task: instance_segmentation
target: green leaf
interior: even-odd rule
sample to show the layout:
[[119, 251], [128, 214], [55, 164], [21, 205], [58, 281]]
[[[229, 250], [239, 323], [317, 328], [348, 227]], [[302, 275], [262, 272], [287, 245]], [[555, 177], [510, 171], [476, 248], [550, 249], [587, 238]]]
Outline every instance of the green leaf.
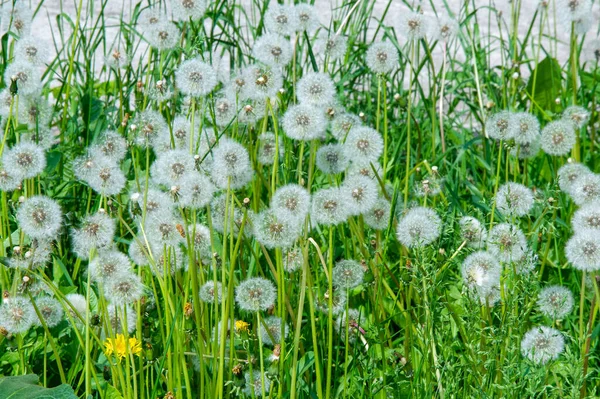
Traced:
[[554, 100], [559, 97], [562, 90], [562, 70], [555, 58], [547, 57], [539, 63], [537, 67], [533, 70], [528, 82], [526, 89], [529, 95], [541, 110], [550, 110], [557, 113], [559, 105]]
[[0, 379], [0, 397], [7, 399], [78, 399], [73, 390], [68, 384], [63, 384], [54, 388], [45, 388], [38, 385], [39, 381], [39, 377], [33, 373], [28, 375], [18, 376], [4, 377]]

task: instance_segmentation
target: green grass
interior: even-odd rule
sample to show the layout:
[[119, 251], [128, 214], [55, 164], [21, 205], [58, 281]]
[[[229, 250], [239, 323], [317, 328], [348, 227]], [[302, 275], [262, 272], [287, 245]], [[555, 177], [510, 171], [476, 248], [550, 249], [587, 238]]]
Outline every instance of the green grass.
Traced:
[[[0, 376], [38, 375], [43, 386], [69, 385], [80, 398], [219, 398], [243, 396], [245, 371], [270, 380], [270, 389], [254, 393], [274, 398], [414, 398], [530, 397], [534, 398], [597, 397], [600, 380], [597, 271], [582, 273], [566, 260], [564, 247], [573, 233], [570, 220], [578, 207], [558, 186], [557, 171], [569, 158], [541, 153], [524, 161], [510, 154], [515, 142], [489, 140], [483, 126], [489, 116], [503, 109], [533, 113], [544, 127], [570, 105], [582, 105], [592, 114], [587, 126], [579, 130], [570, 157], [600, 174], [597, 98], [600, 91], [598, 61], [585, 50], [598, 33], [593, 26], [586, 36], [571, 36], [567, 61], [558, 54], [558, 31], [564, 28], [554, 19], [554, 0], [534, 13], [525, 33], [520, 29], [522, 1], [510, 2], [510, 15], [500, 15], [491, 2], [465, 1], [454, 18], [460, 23], [460, 34], [448, 43], [426, 39], [408, 42], [386, 18], [393, 1], [345, 1], [333, 7], [331, 21], [322, 20], [318, 32], [295, 36], [293, 61], [283, 69], [284, 89], [255, 124], [244, 125], [235, 121], [223, 129], [214, 126], [215, 100], [223, 82], [210, 94], [186, 104], [177, 89], [171, 101], [156, 102], [146, 94], [162, 78], [174, 87], [176, 70], [184, 60], [198, 56], [211, 63], [220, 55], [234, 72], [256, 62], [252, 55], [254, 40], [265, 32], [264, 16], [269, 4], [259, 0], [243, 3], [229, 0], [211, 1], [203, 21], [177, 22], [181, 35], [176, 49], [161, 51], [149, 47], [137, 22], [148, 2], [126, 4], [119, 26], [111, 26], [103, 11], [109, 2], [78, 1], [74, 13], [60, 12], [50, 42], [56, 55], [44, 68], [42, 95], [52, 107], [51, 127], [57, 132], [57, 143], [46, 151], [47, 168], [14, 191], [2, 192], [0, 207], [0, 285], [6, 298], [17, 295], [35, 299], [34, 284], [43, 283], [64, 308], [65, 318], [56, 327], [36, 326], [24, 333], [0, 335]], [[116, 221], [115, 247], [124, 254], [137, 236], [151, 241], [133, 214], [146, 215], [146, 200], [136, 209], [130, 197], [133, 192], [146, 193], [150, 167], [160, 153], [133, 144], [131, 127], [137, 114], [146, 109], [159, 111], [170, 126], [177, 115], [186, 117], [194, 127], [212, 129], [218, 138], [230, 137], [246, 146], [255, 173], [251, 182], [241, 189], [224, 188], [227, 220], [224, 234], [215, 230], [209, 206], [199, 210], [176, 207], [185, 235], [186, 269], [172, 274], [153, 273], [174, 251], [148, 256], [148, 265], [134, 268], [147, 288], [141, 300], [132, 303], [137, 319], [134, 333], [125, 335], [142, 343], [139, 355], [129, 352], [121, 361], [105, 353], [105, 342], [120, 332], [111, 327], [103, 288], [90, 280], [88, 260], [79, 259], [72, 250], [72, 229], [79, 228], [82, 219], [102, 208]], [[302, 267], [291, 274], [284, 270], [284, 251], [265, 247], [251, 236], [253, 215], [267, 208], [277, 187], [297, 182], [311, 192], [342, 184], [346, 174], [326, 175], [316, 167], [316, 150], [333, 139], [299, 142], [286, 137], [281, 117], [296, 102], [296, 82], [312, 71], [327, 72], [335, 84], [339, 104], [385, 137], [382, 170], [371, 165], [383, 195], [390, 201], [392, 216], [388, 228], [377, 232], [365, 224], [364, 216], [354, 216], [335, 226], [318, 226], [307, 217], [296, 245], [305, 257]], [[538, 262], [530, 274], [517, 274], [518, 261], [503, 266], [498, 304], [487, 306], [465, 288], [460, 265], [472, 251], [461, 238], [458, 220], [464, 215], [478, 218], [487, 228], [506, 221], [520, 226]], [[29, 270], [8, 267], [18, 245], [25, 250], [32, 244], [15, 219], [22, 200], [41, 193], [59, 202], [65, 217], [47, 266]], [[128, 182], [119, 195], [103, 196], [75, 177], [73, 162], [109, 128], [128, 139], [127, 155], [119, 165]], [[442, 218], [441, 236], [429, 245], [409, 249], [396, 240], [396, 227], [408, 206], [427, 206]], [[348, 291], [346, 309], [356, 309], [361, 316], [357, 327], [349, 321], [336, 330], [337, 316], [333, 314], [332, 269], [341, 258], [360, 261], [365, 271], [364, 283]], [[564, 335], [566, 349], [557, 359], [540, 366], [521, 355], [521, 339], [528, 330], [541, 325], [554, 327]], [[277, 304], [268, 311], [245, 313], [235, 303], [235, 289], [241, 281], [261, 275], [277, 286]], [[493, 197], [500, 185], [513, 181], [534, 189], [535, 203], [530, 213], [519, 219], [498, 211]], [[556, 283], [570, 288], [576, 300], [573, 312], [555, 322], [541, 313], [536, 302], [541, 289]], [[397, 47], [401, 60], [391, 74], [373, 75], [364, 59], [371, 42], [385, 39]], [[16, 94], [12, 116], [2, 119], [1, 154], [43, 126], [27, 127], [16, 112], [21, 94]], [[329, 60], [318, 53], [317, 38], [337, 32], [348, 37], [348, 49], [342, 60]], [[258, 328], [270, 314], [289, 326], [289, 335], [275, 347], [263, 344]], [[118, 28], [116, 40], [134, 61], [126, 69], [109, 69], [102, 58], [114, 47], [108, 32]], [[266, 131], [276, 134], [275, 166], [258, 164], [258, 136]], [[203, 264], [192, 238], [196, 222], [210, 227], [210, 259]], [[223, 301], [217, 305], [198, 301], [199, 287], [209, 280], [223, 283]], [[13, 61], [17, 34], [2, 35], [0, 73]], [[442, 177], [443, 189], [439, 195], [420, 197], [414, 193], [425, 179], [431, 181]], [[80, 315], [65, 298], [72, 293], [83, 294], [90, 312]], [[0, 377], [0, 398], [9, 397], [15, 386]], [[449, 14], [446, 2], [430, 2], [437, 15]], [[231, 332], [213, 337], [213, 328], [231, 324]], [[232, 206], [242, 211], [234, 226]], [[480, 25], [485, 14], [490, 24]]]

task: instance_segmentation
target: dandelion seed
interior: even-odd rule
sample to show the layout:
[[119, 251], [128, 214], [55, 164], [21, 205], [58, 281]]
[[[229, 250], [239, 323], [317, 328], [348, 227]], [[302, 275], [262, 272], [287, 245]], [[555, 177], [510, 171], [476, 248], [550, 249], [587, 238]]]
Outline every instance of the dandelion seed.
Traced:
[[267, 30], [286, 36], [292, 35], [298, 28], [298, 18], [295, 7], [291, 6], [281, 5], [272, 2], [264, 16], [264, 23]]
[[348, 210], [343, 201], [342, 191], [338, 188], [329, 188], [327, 189], [322, 189], [314, 193], [312, 197], [312, 205], [311, 218], [314, 223], [330, 226], [339, 224], [345, 221], [349, 217]]
[[332, 271], [332, 279], [333, 285], [337, 288], [349, 290], [359, 285], [362, 284], [364, 276], [364, 271], [362, 266], [359, 262], [352, 260], [342, 260], [337, 262]]
[[584, 108], [579, 106], [570, 106], [563, 111], [562, 117], [563, 119], [571, 122], [575, 125], [577, 129], [581, 129], [588, 123], [590, 116], [590, 112]]
[[32, 142], [23, 141], [17, 144], [16, 144], [5, 153], [3, 157], [3, 164], [13, 169], [15, 175], [22, 179], [30, 179], [42, 173], [46, 166], [46, 157], [43, 148]]
[[324, 56], [330, 58], [328, 59], [332, 61], [340, 59], [344, 57], [347, 51], [348, 45], [348, 41], [347, 37], [335, 34], [330, 36], [318, 39], [315, 44], [315, 48], [317, 53], [323, 53]]
[[14, 334], [25, 333], [30, 328], [37, 318], [35, 311], [30, 301], [24, 297], [20, 296], [13, 296], [15, 297], [5, 298], [0, 308], [0, 325], [9, 333]]
[[516, 144], [523, 145], [528, 144], [540, 139], [540, 125], [538, 119], [533, 115], [526, 112], [518, 112], [511, 115], [512, 119], [513, 119], [510, 124], [514, 130], [514, 132], [508, 136], [512, 136]]
[[345, 141], [344, 146], [348, 157], [354, 162], [359, 162], [363, 164], [368, 163], [376, 163], [383, 152], [383, 140], [379, 132], [371, 128], [363, 126], [358, 126], [350, 129]]
[[[58, 325], [62, 321], [64, 313], [61, 305], [59, 301], [49, 296], [43, 296], [36, 299], [35, 304], [44, 322], [48, 328], [52, 328]], [[36, 317], [33, 323], [39, 326], [43, 325], [42, 324], [39, 318], [40, 317]]]
[[493, 115], [488, 118], [485, 125], [485, 130], [490, 138], [500, 141], [501, 140], [507, 141], [513, 139], [515, 134], [517, 130], [514, 125], [515, 124], [515, 120], [512, 113], [509, 111], [501, 111]]
[[355, 175], [346, 177], [340, 189], [343, 201], [348, 208], [347, 211], [350, 215], [356, 215], [368, 212], [376, 203], [378, 196], [378, 186], [377, 182], [365, 176], [359, 175]]
[[251, 312], [265, 311], [274, 306], [277, 295], [277, 291], [273, 283], [266, 279], [259, 277], [250, 278], [240, 283], [236, 289], [236, 294], [235, 298], [240, 309]]
[[350, 161], [346, 155], [344, 148], [341, 144], [329, 144], [319, 148], [316, 155], [316, 162], [317, 168], [326, 174], [337, 174], [343, 172], [349, 165]]
[[131, 272], [123, 272], [112, 276], [106, 283], [104, 289], [104, 293], [109, 300], [116, 305], [123, 305], [132, 303], [137, 301], [143, 296], [144, 286], [140, 278], [138, 275]]
[[463, 216], [459, 221], [460, 228], [461, 232], [461, 240], [466, 241], [468, 246], [477, 249], [481, 248], [485, 245], [487, 237], [487, 232], [485, 228], [480, 221], [473, 217], [469, 216]]
[[449, 41], [453, 38], [459, 34], [460, 28], [458, 22], [454, 19], [448, 16], [442, 16], [435, 23], [430, 26], [430, 33], [433, 40], [438, 40]]
[[101, 250], [111, 245], [116, 231], [116, 221], [105, 213], [95, 213], [97, 214], [87, 216], [83, 219], [80, 228], [72, 231], [73, 245], [73, 250], [78, 257], [82, 259], [88, 259], [92, 250]]
[[250, 159], [246, 148], [234, 140], [223, 137], [213, 149], [213, 154], [212, 179], [215, 185], [219, 188], [225, 189], [229, 188], [234, 189], [241, 188], [249, 182], [252, 176], [252, 168], [250, 164]]
[[399, 221], [396, 229], [397, 239], [406, 247], [420, 247], [430, 244], [438, 238], [441, 232], [442, 221], [435, 211], [431, 209], [423, 207], [417, 207], [409, 210], [403, 218]]
[[197, 20], [201, 19], [204, 15], [206, 11], [207, 7], [207, 2], [204, 0], [174, 0], [172, 4], [173, 8], [173, 16], [175, 20], [182, 21]]
[[380, 74], [386, 74], [391, 72], [395, 68], [399, 66], [399, 58], [398, 51], [392, 43], [388, 42], [374, 42], [369, 48], [366, 54], [366, 61], [367, 65], [372, 72]]
[[204, 96], [211, 92], [217, 84], [217, 78], [214, 70], [212, 66], [198, 59], [193, 59], [182, 62], [175, 73], [176, 83], [182, 93], [195, 97]]
[[518, 217], [527, 215], [531, 210], [534, 199], [532, 190], [525, 186], [518, 183], [510, 182], [503, 185], [499, 188], [495, 199], [497, 208], [504, 214]]
[[593, 271], [600, 270], [600, 236], [593, 230], [581, 230], [575, 233], [568, 241], [565, 247], [565, 255], [568, 261], [577, 269], [583, 271]]
[[253, 54], [256, 59], [265, 64], [274, 67], [284, 67], [291, 61], [292, 55], [292, 48], [290, 42], [281, 35], [273, 33], [267, 33], [258, 38], [255, 43], [253, 49]]
[[544, 287], [540, 293], [537, 304], [541, 312], [545, 315], [554, 320], [562, 319], [572, 311], [574, 302], [573, 295], [569, 289], [565, 287], [557, 285]]
[[297, 105], [293, 105], [288, 108], [283, 117], [282, 124], [284, 132], [291, 139], [307, 141], [322, 138], [325, 136], [325, 131], [327, 123], [323, 115], [314, 106], [303, 104], [299, 104]]
[[334, 327], [340, 338], [345, 343], [347, 338], [349, 343], [354, 343], [358, 337], [361, 333], [360, 329], [360, 325], [363, 322], [361, 313], [355, 309], [348, 309], [341, 314], [334, 323]]
[[581, 206], [587, 203], [600, 200], [600, 175], [591, 173], [584, 173], [576, 181], [574, 185], [573, 190], [570, 194], [573, 200], [577, 205]]
[[220, 282], [211, 281], [207, 281], [205, 284], [200, 287], [199, 292], [199, 299], [204, 302], [210, 304], [221, 303], [222, 297], [222, 286]]
[[244, 76], [245, 82], [243, 94], [249, 98], [255, 100], [265, 100], [276, 96], [278, 92], [283, 86], [283, 78], [281, 73], [267, 66], [254, 65], [245, 70]]
[[[248, 372], [244, 374], [245, 384], [244, 392], [247, 396], [252, 397], [261, 397], [263, 389], [264, 389], [265, 394], [268, 394], [271, 386], [271, 382], [269, 378], [265, 375], [261, 377], [261, 373], [258, 371], [253, 371], [252, 375]], [[263, 384], [263, 379], [264, 381], [264, 387]]]
[[388, 200], [382, 197], [379, 197], [372, 208], [364, 214], [364, 222], [370, 227], [376, 230], [384, 230], [388, 228], [390, 219], [391, 206]]
[[168, 21], [158, 21], [157, 23], [153, 24], [147, 32], [146, 38], [151, 47], [155, 48], [160, 51], [174, 49], [178, 44], [181, 33], [176, 25]]
[[279, 216], [275, 211], [270, 210], [266, 210], [254, 216], [253, 223], [255, 238], [267, 248], [287, 248], [293, 245], [298, 238], [301, 232], [301, 225], [294, 219]]
[[132, 272], [131, 264], [127, 256], [116, 250], [110, 250], [106, 251], [102, 251], [89, 263], [90, 273], [92, 281], [98, 282], [106, 285], [109, 281], [113, 280], [116, 275], [123, 273], [128, 273]]
[[556, 329], [544, 326], [537, 326], [526, 332], [521, 341], [521, 353], [530, 360], [537, 364], [546, 364], [548, 361], [557, 359], [564, 350], [564, 336]]
[[600, 234], [600, 201], [593, 201], [595, 202], [590, 202], [583, 205], [574, 214], [571, 222], [573, 229], [576, 233], [580, 231], [587, 230], [591, 230], [596, 231]]
[[480, 297], [484, 297], [493, 290], [493, 288], [498, 286], [500, 282], [500, 276], [502, 271], [502, 267], [493, 254], [486, 251], [478, 251], [469, 255], [464, 261], [461, 268], [461, 272], [465, 285], [470, 289], [475, 291]]
[[400, 33], [409, 40], [417, 40], [424, 39], [426, 35], [429, 30], [429, 26], [428, 21], [424, 15], [420, 13], [416, 12], [409, 12], [401, 14], [399, 29]]
[[132, 306], [123, 305], [119, 305], [112, 303], [107, 306], [108, 321], [114, 334], [123, 334], [125, 325], [126, 326], [128, 334], [132, 334], [135, 330], [137, 321], [137, 314], [135, 310]]
[[302, 103], [317, 106], [323, 106], [331, 102], [334, 98], [336, 94], [336, 90], [333, 82], [330, 76], [324, 73], [310, 73], [299, 79], [297, 86], [297, 94], [298, 100]]
[[519, 260], [525, 253], [527, 249], [527, 241], [522, 231], [517, 227], [508, 223], [502, 223], [494, 226], [490, 231], [488, 235], [488, 249], [499, 261], [507, 263]]
[[567, 163], [562, 166], [558, 171], [558, 183], [561, 190], [566, 193], [572, 195], [575, 191], [575, 189], [578, 185], [579, 178], [583, 176], [591, 173], [588, 167], [580, 163], [574, 163]]
[[576, 135], [574, 129], [574, 125], [570, 122], [561, 120], [548, 123], [541, 132], [541, 146], [543, 151], [550, 155], [560, 156], [568, 154], [576, 143]]
[[23, 232], [32, 238], [37, 239], [56, 239], [62, 223], [62, 212], [57, 202], [46, 196], [39, 195], [33, 196], [25, 200], [17, 212], [17, 220]]

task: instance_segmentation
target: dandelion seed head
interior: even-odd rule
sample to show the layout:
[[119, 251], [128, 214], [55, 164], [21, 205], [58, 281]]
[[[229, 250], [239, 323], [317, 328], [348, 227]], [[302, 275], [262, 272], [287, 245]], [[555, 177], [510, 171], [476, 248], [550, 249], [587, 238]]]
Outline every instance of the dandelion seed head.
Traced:
[[3, 156], [3, 164], [14, 170], [13, 173], [21, 179], [30, 179], [42, 173], [46, 166], [46, 157], [44, 149], [40, 146], [32, 142], [26, 141], [21, 141], [20, 143], [16, 144], [11, 148], [7, 150]]
[[117, 274], [124, 273], [128, 273], [132, 271], [131, 265], [128, 257], [124, 254], [116, 250], [105, 250], [107, 251], [102, 251], [89, 263], [90, 273], [92, 281], [98, 282], [105, 285], [114, 278]]
[[488, 238], [488, 249], [499, 261], [507, 263], [519, 260], [525, 253], [527, 249], [527, 241], [524, 234], [518, 227], [508, 223], [501, 223], [496, 225], [489, 231]]
[[101, 153], [108, 159], [116, 163], [122, 161], [126, 154], [127, 150], [127, 145], [126, 140], [117, 132], [112, 130], [108, 130], [103, 132], [98, 142], [97, 146]]
[[326, 174], [337, 174], [343, 172], [349, 165], [350, 161], [347, 156], [343, 146], [340, 144], [328, 144], [319, 148], [316, 155], [316, 162], [317, 168]]
[[80, 229], [74, 229], [71, 234], [73, 242], [73, 250], [78, 257], [85, 260], [90, 256], [90, 252], [94, 249], [101, 250], [108, 247], [112, 244], [116, 229], [116, 225], [115, 220], [105, 213], [98, 213], [84, 217]]
[[220, 127], [225, 127], [231, 124], [236, 116], [237, 110], [235, 99], [230, 98], [230, 96], [224, 95], [216, 98], [214, 106], [215, 120], [216, 125]]
[[172, 2], [173, 12], [173, 16], [175, 20], [182, 21], [197, 20], [201, 19], [204, 15], [207, 8], [207, 4], [206, 0], [175, 0]]
[[362, 125], [362, 122], [358, 116], [354, 114], [346, 112], [342, 112], [335, 115], [331, 123], [331, 132], [333, 136], [336, 140], [341, 141], [345, 139], [352, 127], [358, 127]]
[[[226, 202], [226, 197], [225, 193], [220, 193], [214, 197], [211, 203], [211, 212], [212, 226], [214, 230], [222, 234], [227, 226], [227, 233], [232, 233], [238, 234], [243, 216], [243, 212], [237, 207], [231, 204], [227, 205]], [[248, 228], [247, 224], [243, 230], [247, 232]], [[226, 209], [230, 213], [226, 216]]]
[[215, 72], [211, 65], [204, 62], [197, 58], [182, 62], [175, 73], [176, 83], [182, 93], [195, 97], [205, 96], [213, 90], [217, 83], [217, 77]]
[[371, 128], [364, 126], [357, 126], [352, 128], [351, 128], [346, 138], [344, 145], [348, 158], [354, 162], [369, 163], [376, 163], [383, 152], [383, 140], [379, 132]]
[[559, 331], [553, 328], [544, 326], [537, 326], [526, 332], [521, 341], [521, 351], [523, 355], [536, 364], [545, 364], [551, 360], [557, 359], [564, 350], [564, 337]]
[[274, 316], [269, 316], [264, 319], [264, 324], [261, 323], [260, 328], [261, 340], [264, 345], [272, 346], [279, 343], [287, 338], [289, 331], [289, 327], [286, 322], [285, 326], [284, 324], [283, 335], [282, 333], [281, 318]]
[[62, 223], [62, 212], [60, 207], [57, 202], [46, 196], [39, 195], [30, 197], [23, 202], [17, 212], [17, 220], [23, 232], [32, 238], [37, 239], [56, 239]]
[[295, 7], [273, 3], [272, 2], [264, 16], [264, 23], [267, 30], [286, 36], [292, 35], [298, 28], [298, 16]]
[[8, 11], [8, 8], [4, 8], [5, 12], [3, 16], [3, 20], [7, 21], [11, 21], [11, 26], [10, 24], [9, 29], [20, 36], [25, 36], [29, 34], [31, 29], [31, 25], [33, 17], [33, 12], [25, 3], [21, 2], [14, 2], [12, 10]]
[[168, 133], [168, 126], [163, 116], [159, 112], [149, 109], [148, 109], [138, 113], [134, 120], [135, 129], [133, 130], [135, 143], [140, 146], [143, 147], [159, 145], [161, 137], [164, 137], [166, 131]]
[[25, 333], [37, 319], [37, 316], [31, 303], [27, 298], [20, 296], [13, 296], [15, 297], [5, 298], [0, 308], [0, 325], [8, 332], [14, 334]]
[[209, 178], [201, 173], [195, 172], [184, 175], [180, 181], [179, 203], [182, 207], [192, 209], [201, 209], [207, 206], [211, 201], [215, 192], [215, 188]]
[[589, 111], [587, 111], [584, 107], [578, 106], [571, 106], [566, 108], [563, 112], [562, 117], [563, 119], [571, 122], [575, 125], [577, 129], [583, 128], [588, 122], [591, 115]]
[[105, 196], [111, 196], [119, 194], [124, 189], [126, 182], [125, 175], [118, 165], [110, 161], [108, 158], [103, 157], [98, 159], [89, 177], [86, 181], [93, 190]]
[[[250, 397], [254, 396], [257, 397], [261, 397], [263, 389], [264, 388], [265, 395], [269, 393], [271, 385], [271, 380], [267, 376], [261, 377], [261, 373], [257, 370], [251, 375], [248, 371], [244, 375], [245, 383], [245, 387], [243, 391], [246, 395]], [[263, 379], [264, 381], [264, 387], [263, 384]]]
[[467, 245], [470, 247], [479, 249], [485, 246], [487, 238], [487, 231], [485, 227], [479, 220], [473, 217], [469, 216], [463, 216], [459, 221], [461, 237], [462, 240], [467, 242]]
[[[269, 132], [266, 132], [259, 135], [258, 138], [259, 143], [258, 150], [258, 154], [257, 159], [260, 164], [265, 165], [273, 165], [277, 147], [276, 138], [274, 134]], [[279, 138], [279, 160], [282, 160], [285, 154], [283, 141]]]
[[584, 173], [576, 180], [573, 186], [573, 191], [570, 193], [573, 200], [577, 205], [581, 206], [591, 202], [600, 200], [600, 175], [592, 173]]
[[520, 159], [528, 159], [535, 158], [538, 154], [541, 148], [541, 140], [539, 136], [538, 138], [528, 143], [519, 144], [514, 146], [511, 150], [511, 155], [516, 156]]
[[460, 31], [459, 23], [454, 19], [448, 16], [443, 16], [437, 19], [436, 23], [431, 24], [430, 28], [431, 32], [430, 32], [433, 40], [438, 40], [449, 41], [456, 36], [457, 36]]
[[139, 276], [132, 272], [124, 272], [112, 275], [110, 279], [107, 279], [104, 289], [105, 296], [113, 303], [117, 305], [123, 305], [132, 303], [137, 301], [142, 297], [144, 290], [144, 286]]
[[574, 214], [571, 222], [573, 229], [576, 233], [583, 230], [591, 230], [600, 233], [600, 201], [595, 201], [584, 204], [580, 207]]
[[248, 152], [244, 146], [232, 139], [222, 137], [212, 151], [213, 155], [212, 179], [216, 187], [226, 190], [228, 186], [233, 189], [241, 188], [249, 182], [252, 176], [252, 169]]
[[298, 82], [297, 87], [297, 94], [298, 100], [302, 103], [317, 106], [322, 106], [326, 105], [332, 101], [337, 93], [333, 82], [330, 76], [324, 73], [309, 73], [301, 78]]
[[567, 242], [565, 249], [565, 255], [567, 259], [573, 266], [575, 268], [582, 271], [593, 271], [600, 270], [600, 235], [598, 235], [596, 231], [587, 229], [589, 230], [581, 230], [575, 233]]
[[314, 193], [312, 197], [311, 219], [314, 223], [329, 226], [340, 224], [348, 218], [348, 210], [344, 202], [340, 188], [333, 187], [335, 188], [322, 189]]
[[378, 196], [379, 186], [376, 181], [365, 176], [359, 175], [351, 175], [345, 179], [341, 187], [341, 192], [343, 201], [348, 208], [348, 214], [355, 215], [367, 213], [376, 203]]
[[354, 343], [358, 337], [360, 333], [359, 328], [363, 321], [363, 315], [356, 309], [349, 309], [341, 313], [339, 317], [334, 321], [334, 328], [340, 337], [343, 342], [346, 342], [346, 335], [348, 335], [348, 343]]
[[170, 246], [177, 246], [183, 242], [183, 238], [179, 232], [177, 226], [184, 223], [177, 217], [167, 214], [161, 214], [157, 215], [146, 216], [146, 228], [145, 228], [148, 239], [151, 244], [156, 244], [161, 249], [163, 245]]
[[259, 37], [256, 41], [253, 48], [253, 54], [256, 59], [261, 62], [272, 67], [284, 67], [291, 61], [292, 55], [292, 48], [289, 40], [278, 34], [274, 33], [266, 33]]
[[334, 35], [319, 38], [315, 44], [315, 50], [319, 53], [321, 53], [331, 61], [337, 60], [342, 58], [346, 53], [348, 46], [348, 41], [347, 37], [333, 34]]
[[240, 283], [236, 289], [235, 296], [236, 301], [240, 309], [251, 312], [266, 311], [276, 303], [277, 291], [273, 283], [266, 279], [259, 277], [254, 278], [250, 278]]
[[283, 86], [283, 78], [281, 72], [270, 67], [266, 66], [254, 65], [246, 69], [244, 73], [245, 84], [242, 92], [243, 96], [255, 100], [265, 100], [276, 96], [278, 92]]
[[299, 236], [301, 232], [301, 224], [297, 223], [296, 219], [291, 219], [284, 216], [280, 216], [274, 210], [266, 210], [254, 216], [253, 223], [255, 238], [267, 248], [287, 248], [292, 246]]
[[396, 230], [397, 239], [406, 247], [418, 247], [428, 245], [435, 241], [440, 236], [442, 223], [441, 219], [434, 210], [424, 207], [416, 207], [409, 210], [401, 219], [398, 223]]
[[514, 126], [515, 122], [513, 115], [510, 111], [501, 111], [495, 114], [494, 114], [488, 118], [485, 124], [485, 130], [490, 138], [500, 141], [501, 140], [508, 140], [513, 139], [515, 134], [516, 130]]
[[364, 220], [367, 225], [372, 228], [376, 230], [383, 230], [387, 229], [389, 224], [391, 211], [391, 205], [388, 200], [380, 196], [376, 201], [372, 208], [364, 214]]
[[108, 320], [114, 334], [122, 334], [126, 323], [128, 333], [131, 334], [135, 331], [136, 327], [137, 318], [137, 314], [135, 310], [132, 306], [123, 305], [114, 303], [110, 303], [107, 307]]
[[189, 151], [183, 150], [170, 150], [159, 154], [156, 160], [151, 167], [151, 171], [152, 177], [156, 183], [168, 186], [180, 183], [186, 175], [194, 171], [195, 171], [195, 162], [193, 156], [189, 154]]
[[147, 33], [146, 38], [151, 47], [161, 51], [174, 49], [178, 45], [181, 34], [179, 30], [175, 24], [169, 21], [164, 20], [160, 20], [156, 23], [152, 24], [146, 32]]
[[541, 133], [541, 146], [543, 151], [550, 155], [559, 156], [565, 155], [569, 153], [575, 144], [576, 140], [576, 136], [574, 126], [571, 122], [563, 120], [559, 120], [551, 122], [545, 126]]
[[[35, 300], [36, 306], [44, 321], [48, 328], [52, 328], [58, 325], [62, 321], [64, 314], [62, 306], [58, 300], [49, 296], [41, 296]], [[34, 318], [34, 324], [41, 325], [39, 317]]]
[[399, 58], [398, 51], [392, 43], [387, 41], [385, 42], [374, 42], [369, 48], [366, 54], [366, 61], [367, 65], [372, 72], [380, 74], [386, 74], [391, 72], [395, 68], [399, 67]]
[[297, 31], [305, 31], [308, 33], [312, 33], [318, 28], [320, 24], [317, 12], [314, 6], [309, 4], [303, 3], [299, 3], [294, 6], [294, 10], [297, 16]]
[[327, 124], [325, 118], [315, 106], [305, 104], [291, 105], [285, 113], [283, 117], [282, 124], [284, 132], [290, 139], [307, 141], [317, 139], [324, 137]]
[[516, 112], [511, 115], [512, 120], [510, 124], [514, 130], [509, 136], [512, 136], [516, 144], [522, 145], [524, 144], [528, 144], [540, 139], [540, 125], [537, 117], [527, 112]]
[[220, 282], [208, 281], [200, 287], [199, 292], [199, 299], [203, 302], [210, 304], [221, 303], [222, 297], [222, 286]]
[[402, 14], [400, 20], [399, 30], [403, 36], [410, 40], [417, 40], [424, 39], [426, 35], [429, 30], [429, 24], [427, 18], [422, 14], [418, 12], [408, 12]]
[[572, 195], [575, 191], [575, 189], [578, 185], [579, 178], [583, 176], [591, 173], [588, 167], [580, 163], [574, 162], [572, 163], [567, 163], [560, 167], [558, 171], [558, 183], [561, 190], [566, 193]]
[[534, 202], [534, 198], [532, 190], [525, 186], [518, 183], [510, 182], [503, 185], [499, 188], [495, 199], [498, 210], [507, 215], [516, 216], [525, 216], [530, 212]]
[[540, 293], [537, 304], [541, 312], [548, 317], [554, 320], [562, 319], [569, 314], [570, 314], [573, 308], [574, 301], [572, 292], [567, 287], [556, 285], [543, 288]]
[[359, 262], [352, 260], [342, 260], [337, 262], [332, 271], [332, 281], [334, 286], [340, 289], [346, 289], [346, 290], [354, 288], [359, 285], [362, 284], [364, 276], [364, 271], [362, 266]]
[[470, 289], [476, 292], [481, 298], [490, 293], [493, 288], [499, 285], [502, 268], [500, 264], [492, 253], [485, 251], [478, 251], [469, 255], [463, 262], [461, 269], [461, 273], [465, 285]]
[[301, 269], [304, 264], [304, 255], [300, 247], [295, 247], [288, 249], [284, 252], [283, 256], [283, 260], [284, 270], [289, 273], [292, 273], [297, 270]]

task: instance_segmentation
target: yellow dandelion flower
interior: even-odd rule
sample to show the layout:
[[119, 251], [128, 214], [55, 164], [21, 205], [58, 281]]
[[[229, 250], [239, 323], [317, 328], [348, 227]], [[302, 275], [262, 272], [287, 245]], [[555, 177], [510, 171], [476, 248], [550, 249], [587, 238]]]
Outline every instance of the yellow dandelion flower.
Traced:
[[115, 339], [107, 338], [104, 344], [105, 348], [105, 353], [107, 357], [112, 355], [114, 353], [118, 360], [120, 361], [128, 355], [129, 353], [140, 356], [142, 350], [141, 343], [135, 337], [129, 338], [128, 343], [125, 339], [124, 334], [117, 334]]
[[248, 332], [250, 324], [242, 320], [237, 320], [235, 323], [235, 327], [236, 331], [240, 333], [243, 332]]

